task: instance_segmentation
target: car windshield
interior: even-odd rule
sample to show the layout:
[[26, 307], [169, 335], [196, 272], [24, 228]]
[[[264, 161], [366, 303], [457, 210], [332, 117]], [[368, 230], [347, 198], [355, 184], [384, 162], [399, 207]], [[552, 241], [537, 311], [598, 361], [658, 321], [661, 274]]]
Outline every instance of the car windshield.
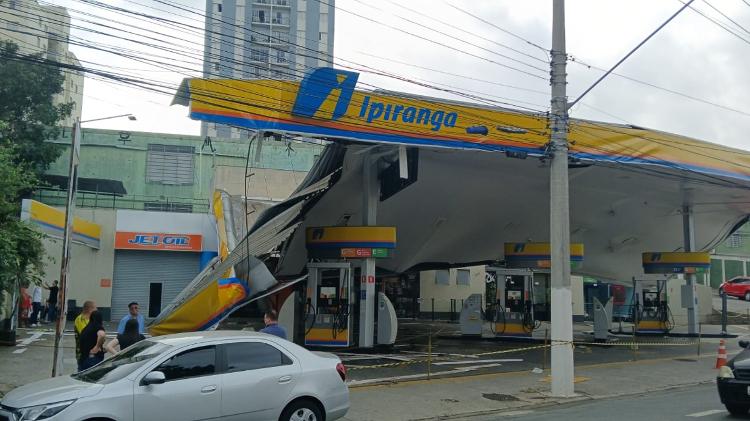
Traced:
[[144, 340], [132, 346], [97, 365], [91, 368], [72, 375], [73, 378], [82, 381], [91, 383], [106, 384], [114, 382], [127, 376], [150, 360], [164, 352], [172, 346], [157, 342], [148, 340]]

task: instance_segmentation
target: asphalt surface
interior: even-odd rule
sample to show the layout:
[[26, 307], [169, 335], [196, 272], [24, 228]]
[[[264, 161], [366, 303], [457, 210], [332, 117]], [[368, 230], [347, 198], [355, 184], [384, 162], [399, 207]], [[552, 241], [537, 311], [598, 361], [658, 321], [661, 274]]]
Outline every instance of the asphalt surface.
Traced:
[[719, 400], [714, 383], [682, 389], [611, 399], [604, 399], [536, 409], [526, 409], [507, 412], [490, 416], [465, 418], [464, 421], [515, 420], [529, 421], [553, 419], [557, 420], [598, 421], [604, 419], [609, 421], [656, 420], [723, 420], [750, 419], [750, 417], [739, 418], [731, 416], [724, 408]]

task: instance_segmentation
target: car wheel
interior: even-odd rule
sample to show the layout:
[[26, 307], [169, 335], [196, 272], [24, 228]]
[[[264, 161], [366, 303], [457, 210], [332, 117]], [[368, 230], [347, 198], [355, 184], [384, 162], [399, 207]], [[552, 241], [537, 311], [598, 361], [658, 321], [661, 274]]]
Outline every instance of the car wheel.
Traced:
[[744, 298], [746, 301], [750, 301], [750, 292], [746, 292], [744, 296]]
[[718, 293], [720, 297], [721, 296], [725, 295], [725, 291], [724, 291], [723, 287], [721, 287], [718, 289]]
[[736, 405], [732, 405], [726, 404], [728, 405], [724, 405], [729, 413], [735, 416], [742, 416], [747, 415], [749, 409], [748, 406]]
[[281, 416], [280, 421], [323, 421], [323, 417], [320, 408], [314, 402], [307, 400], [301, 400], [292, 403], [283, 411]]

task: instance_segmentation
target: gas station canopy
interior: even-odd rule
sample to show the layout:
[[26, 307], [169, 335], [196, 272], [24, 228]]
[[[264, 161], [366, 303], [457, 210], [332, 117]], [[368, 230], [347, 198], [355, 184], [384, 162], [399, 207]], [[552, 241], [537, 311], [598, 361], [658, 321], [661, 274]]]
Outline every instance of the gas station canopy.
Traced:
[[[549, 242], [549, 171], [547, 146], [550, 134], [547, 116], [387, 92], [355, 90], [358, 73], [327, 68], [315, 69], [303, 81], [186, 79], [174, 102], [190, 106], [190, 118], [262, 131], [281, 132], [334, 141], [317, 161], [299, 192], [329, 176], [329, 188], [299, 211], [296, 230], [285, 241], [275, 275], [280, 278], [292, 278], [306, 271], [305, 233], [307, 228], [362, 224], [362, 191], [367, 179], [364, 165], [377, 164], [380, 197], [376, 214], [377, 225], [398, 227], [398, 247], [389, 258], [378, 261], [378, 269], [394, 272], [495, 261], [503, 257], [504, 242]], [[694, 217], [696, 250], [709, 250], [719, 244], [750, 215], [750, 152], [638, 127], [571, 119], [569, 123], [571, 242], [585, 244], [586, 262], [575, 272], [607, 279], [628, 279], [641, 273], [643, 251], [683, 251], [683, 213], [690, 212]], [[251, 233], [299, 200], [269, 208], [252, 229]]]

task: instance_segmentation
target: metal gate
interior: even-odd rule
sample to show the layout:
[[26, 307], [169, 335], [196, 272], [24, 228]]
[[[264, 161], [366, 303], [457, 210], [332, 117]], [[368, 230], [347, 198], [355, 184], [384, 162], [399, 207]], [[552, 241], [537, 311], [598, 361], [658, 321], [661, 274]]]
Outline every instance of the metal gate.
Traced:
[[112, 290], [112, 321], [118, 321], [128, 312], [127, 305], [134, 300], [140, 304], [140, 314], [147, 318], [149, 314], [149, 301], [158, 302], [158, 300], [151, 300], [149, 295], [150, 291], [159, 290], [150, 287], [152, 283], [161, 283], [161, 300], [162, 307], [170, 303], [199, 272], [200, 266], [200, 253], [186, 252], [146, 251], [130, 251], [125, 250], [116, 252]]

